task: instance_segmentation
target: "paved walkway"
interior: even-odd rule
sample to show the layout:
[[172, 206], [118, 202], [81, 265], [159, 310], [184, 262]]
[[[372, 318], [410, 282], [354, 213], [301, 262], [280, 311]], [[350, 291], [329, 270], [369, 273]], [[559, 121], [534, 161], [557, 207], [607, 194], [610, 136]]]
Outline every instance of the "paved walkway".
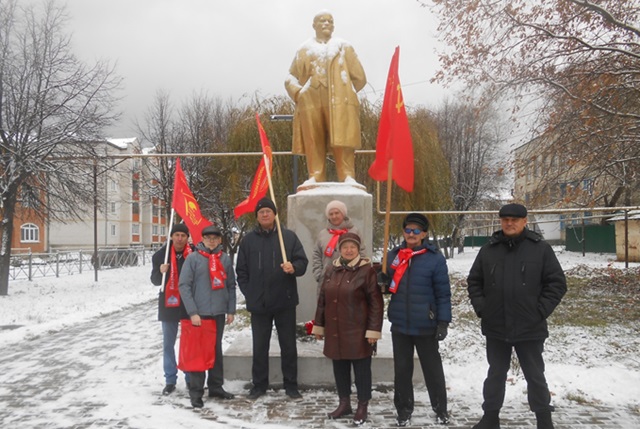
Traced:
[[[191, 410], [183, 383], [178, 385], [178, 390], [167, 398], [159, 395], [162, 384], [160, 356], [161, 334], [155, 315], [155, 303], [137, 306], [78, 325], [19, 343], [0, 346], [0, 428], [139, 428], [176, 427], [203, 428], [228, 427], [232, 428], [285, 427], [308, 428], [341, 428], [352, 427], [349, 419], [331, 421], [324, 417], [336, 404], [335, 392], [323, 389], [302, 389], [304, 399], [297, 401], [290, 401], [282, 391], [272, 391], [256, 401], [247, 401], [241, 393], [232, 401], [205, 398], [205, 408], [200, 411]], [[589, 428], [640, 428], [638, 411], [576, 404], [556, 409], [554, 420], [558, 429]], [[392, 408], [392, 394], [390, 390], [377, 389], [372, 400], [368, 428], [395, 428], [395, 418]], [[502, 414], [503, 428], [535, 428], [535, 419], [524, 404], [512, 399]], [[448, 428], [470, 428], [479, 418], [480, 410], [451, 398], [451, 423]], [[435, 424], [434, 415], [424, 403], [417, 402], [412, 428], [443, 427]], [[231, 382], [232, 391], [242, 391], [245, 382]]]

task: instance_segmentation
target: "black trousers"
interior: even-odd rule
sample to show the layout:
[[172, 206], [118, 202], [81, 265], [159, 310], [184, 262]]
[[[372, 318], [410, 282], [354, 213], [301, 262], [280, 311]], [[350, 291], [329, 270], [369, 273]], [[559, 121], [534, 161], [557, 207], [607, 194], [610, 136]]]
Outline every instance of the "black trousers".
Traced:
[[417, 352], [424, 377], [432, 408], [436, 412], [447, 412], [447, 396], [444, 372], [437, 339], [433, 335], [413, 336], [392, 332], [394, 367], [395, 374], [394, 379], [394, 403], [398, 414], [412, 414], [414, 409], [413, 375], [414, 363], [414, 347]]
[[372, 396], [372, 375], [371, 368], [372, 358], [368, 357], [363, 359], [351, 360], [333, 360], [333, 368], [335, 380], [339, 398], [349, 397], [351, 394], [351, 367], [353, 367], [355, 385], [356, 385], [358, 401], [369, 401]]
[[297, 357], [296, 334], [296, 309], [295, 307], [272, 313], [251, 313], [251, 321], [253, 352], [252, 371], [253, 386], [262, 390], [267, 390], [269, 386], [269, 350], [272, 328], [275, 323], [281, 352], [281, 366], [284, 388], [297, 388]]
[[214, 317], [216, 324], [216, 356], [213, 368], [208, 370], [207, 385], [209, 390], [221, 387], [224, 383], [223, 366], [222, 339], [226, 321], [226, 314], [222, 314]]
[[189, 394], [192, 399], [198, 398], [202, 398], [204, 391], [205, 378], [207, 378], [207, 384], [209, 389], [221, 387], [224, 383], [223, 374], [223, 363], [222, 342], [222, 338], [226, 321], [226, 315], [224, 314], [212, 317], [216, 322], [216, 342], [214, 366], [206, 372], [190, 372], [189, 389]]
[[482, 408], [486, 411], [495, 411], [500, 410], [503, 404], [505, 395], [505, 384], [508, 371], [511, 365], [512, 350], [515, 349], [522, 371], [527, 382], [528, 400], [531, 411], [538, 412], [550, 411], [550, 395], [544, 373], [545, 367], [542, 355], [544, 348], [544, 340], [509, 343], [496, 339], [486, 338], [486, 353], [489, 366], [487, 377], [484, 383], [483, 390], [484, 402]]

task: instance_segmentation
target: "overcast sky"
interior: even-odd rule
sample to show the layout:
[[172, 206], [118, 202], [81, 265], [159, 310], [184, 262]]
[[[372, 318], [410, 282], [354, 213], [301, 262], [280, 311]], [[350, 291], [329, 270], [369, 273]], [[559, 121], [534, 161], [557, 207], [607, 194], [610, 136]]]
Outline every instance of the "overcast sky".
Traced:
[[435, 50], [436, 21], [429, 11], [413, 0], [107, 0], [66, 0], [75, 50], [78, 56], [89, 63], [101, 58], [117, 62], [117, 71], [124, 79], [122, 110], [125, 116], [121, 124], [107, 131], [111, 137], [135, 136], [132, 124], [133, 117], [142, 118], [158, 89], [168, 90], [174, 103], [178, 105], [195, 93], [204, 92], [212, 96], [240, 100], [243, 95], [252, 96], [257, 90], [262, 96], [285, 95], [284, 80], [297, 48], [307, 39], [313, 36], [312, 21], [315, 13], [326, 9], [333, 13], [335, 24], [334, 36], [347, 40], [353, 45], [365, 69], [369, 83], [362, 92], [374, 101], [382, 98], [389, 65], [395, 46], [400, 46], [400, 76], [406, 104], [410, 106], [420, 104], [432, 107], [444, 97], [444, 89], [429, 83], [438, 66]]

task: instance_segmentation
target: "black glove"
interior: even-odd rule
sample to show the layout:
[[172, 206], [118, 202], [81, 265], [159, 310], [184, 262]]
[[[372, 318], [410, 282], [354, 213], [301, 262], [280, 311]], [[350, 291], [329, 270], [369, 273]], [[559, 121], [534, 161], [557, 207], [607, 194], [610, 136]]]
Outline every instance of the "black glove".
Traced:
[[447, 322], [442, 321], [437, 323], [436, 338], [439, 342], [440, 341], [444, 340], [447, 336], [448, 332], [448, 322]]

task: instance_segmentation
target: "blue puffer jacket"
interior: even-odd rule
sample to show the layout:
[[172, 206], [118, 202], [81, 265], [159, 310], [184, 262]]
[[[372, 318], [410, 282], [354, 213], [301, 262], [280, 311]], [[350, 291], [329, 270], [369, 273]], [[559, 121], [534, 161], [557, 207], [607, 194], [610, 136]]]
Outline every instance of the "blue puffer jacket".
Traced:
[[[451, 306], [451, 294], [449, 277], [445, 258], [433, 244], [423, 241], [422, 245], [413, 250], [427, 249], [427, 253], [416, 255], [412, 258], [400, 282], [396, 293], [392, 295], [388, 310], [388, 317], [392, 325], [390, 331], [410, 335], [435, 335], [438, 321], [450, 322], [452, 317]], [[404, 241], [403, 244], [390, 252], [388, 259], [388, 273], [391, 279], [396, 271], [390, 268], [400, 249], [407, 247]]]

